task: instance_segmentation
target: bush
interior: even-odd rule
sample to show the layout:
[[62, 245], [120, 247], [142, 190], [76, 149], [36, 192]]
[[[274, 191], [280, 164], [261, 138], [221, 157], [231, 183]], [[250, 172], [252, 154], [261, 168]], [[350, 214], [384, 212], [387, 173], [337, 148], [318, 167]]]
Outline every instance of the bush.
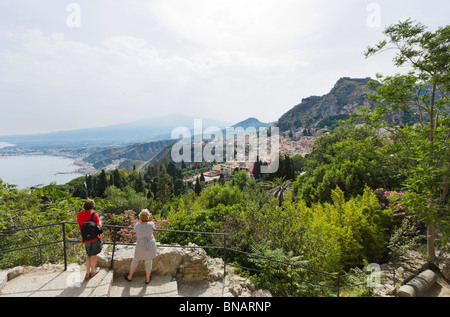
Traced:
[[[177, 218], [167, 229], [173, 230], [216, 233], [222, 232], [223, 227], [222, 220], [227, 215], [233, 212], [233, 207], [229, 206], [219, 205], [218, 206], [209, 210], [201, 211], [182, 217]], [[164, 244], [173, 244], [186, 245], [189, 243], [194, 243], [200, 246], [223, 246], [223, 237], [214, 235], [204, 234], [178, 233], [172, 232], [160, 232], [159, 235], [160, 242]], [[223, 251], [216, 252], [207, 249], [207, 253], [213, 256], [218, 255], [222, 255]]]
[[407, 218], [403, 218], [402, 223], [395, 230], [390, 239], [388, 246], [390, 259], [393, 261], [397, 260], [409, 250], [411, 250], [418, 246], [423, 238], [421, 235], [416, 223]]
[[120, 189], [114, 186], [108, 186], [105, 191], [105, 198], [113, 204], [109, 209], [111, 211], [115, 213], [120, 213], [124, 210], [128, 210], [129, 209], [134, 210], [137, 212], [149, 207], [151, 201], [148, 200], [143, 193], [137, 193], [134, 189], [127, 185], [124, 189]]
[[[136, 214], [133, 210], [127, 210], [120, 214], [110, 213], [104, 213], [103, 224], [121, 226], [128, 228], [122, 228], [118, 230], [115, 236], [116, 242], [123, 243], [136, 243], [136, 234], [133, 229], [134, 225], [138, 222], [138, 218]], [[170, 223], [166, 220], [163, 219], [161, 220], [154, 219], [155, 227], [156, 230], [161, 229], [167, 229]], [[109, 230], [106, 228], [104, 228], [102, 237], [106, 241], [113, 241], [114, 239], [113, 235], [114, 235], [113, 230]], [[158, 236], [159, 232], [155, 230], [153, 234], [156, 240]]]
[[392, 217], [390, 210], [383, 210], [371, 189], [366, 187], [363, 194], [346, 200], [343, 192], [338, 187], [331, 193], [332, 203], [317, 203], [308, 208], [304, 200], [293, 201], [288, 197], [281, 207], [277, 207], [275, 202], [265, 205], [262, 209], [255, 206], [247, 210], [246, 217], [249, 224], [247, 229], [255, 245], [263, 245], [267, 241], [267, 247], [272, 250], [280, 249], [286, 252], [292, 251], [296, 255], [301, 255], [304, 260], [308, 261], [310, 268], [332, 272], [336, 272], [360, 265], [367, 261], [368, 263], [380, 261], [387, 253], [387, 245], [391, 228]]
[[227, 206], [229, 206], [243, 202], [243, 195], [241, 191], [237, 187], [233, 186], [227, 186], [223, 187], [219, 185], [215, 185], [204, 189], [199, 199], [202, 206], [206, 209], [210, 209], [215, 207], [221, 204]]

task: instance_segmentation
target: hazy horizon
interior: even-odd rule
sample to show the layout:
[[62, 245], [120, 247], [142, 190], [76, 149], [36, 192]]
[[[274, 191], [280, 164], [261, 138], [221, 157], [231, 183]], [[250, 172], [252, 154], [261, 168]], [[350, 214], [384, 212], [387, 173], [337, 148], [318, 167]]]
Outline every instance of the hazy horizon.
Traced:
[[[151, 120], [158, 119], [174, 117], [178, 116], [183, 117], [187, 119], [200, 119], [210, 121], [215, 121], [220, 122], [223, 124], [232, 125], [238, 122], [229, 122], [222, 121], [218, 119], [212, 118], [201, 118], [191, 117], [179, 114], [174, 113], [166, 115], [143, 118], [139, 119], [139, 118], [132, 120], [133, 121], [120, 122], [116, 124], [108, 124], [100, 126], [83, 128], [72, 128], [55, 130], [42, 132], [10, 134], [0, 135], [0, 137], [20, 136], [25, 135], [34, 135], [54, 133], [76, 131], [80, 131], [90, 129], [99, 129], [112, 127], [119, 126], [123, 126], [130, 125], [135, 123], [144, 122], [147, 120]], [[2, 148], [2, 143], [8, 143], [0, 141], [0, 148]], [[240, 122], [249, 118], [244, 119], [239, 121]], [[193, 125], [193, 120], [192, 123]]]

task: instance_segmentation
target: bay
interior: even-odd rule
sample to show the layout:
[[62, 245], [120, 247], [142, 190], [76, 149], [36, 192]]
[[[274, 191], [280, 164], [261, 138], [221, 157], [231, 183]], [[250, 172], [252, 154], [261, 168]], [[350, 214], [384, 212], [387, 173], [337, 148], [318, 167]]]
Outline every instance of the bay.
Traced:
[[14, 146], [16, 145], [10, 143], [4, 142], [0, 142], [0, 149], [2, 148]]
[[41, 155], [30, 156], [6, 156], [0, 157], [0, 179], [7, 183], [17, 185], [20, 190], [29, 187], [39, 185], [48, 185], [53, 182], [57, 184], [64, 184], [73, 179], [84, 175], [79, 173], [73, 173], [78, 168], [73, 164], [74, 160], [65, 157], [61, 157]]

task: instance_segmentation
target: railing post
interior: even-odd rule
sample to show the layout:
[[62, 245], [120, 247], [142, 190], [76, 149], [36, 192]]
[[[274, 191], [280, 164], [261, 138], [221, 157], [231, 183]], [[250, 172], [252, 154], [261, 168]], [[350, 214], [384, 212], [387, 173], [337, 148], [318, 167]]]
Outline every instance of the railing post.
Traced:
[[290, 287], [291, 297], [293, 297], [293, 269], [294, 271], [293, 266], [292, 264], [289, 264], [290, 270], [291, 268], [290, 277]]
[[226, 243], [226, 234], [224, 234], [223, 237], [223, 241], [224, 257], [224, 282], [223, 282], [225, 286], [226, 269], [227, 258]]
[[63, 222], [62, 225], [62, 233], [64, 256], [64, 271], [68, 270], [67, 269], [67, 262], [66, 245], [65, 228], [65, 222]]
[[116, 229], [118, 229], [114, 227], [113, 230], [113, 247], [111, 259], [111, 264], [110, 269], [113, 269], [114, 255], [116, 243]]
[[337, 278], [337, 297], [340, 297], [340, 275], [338, 275]]

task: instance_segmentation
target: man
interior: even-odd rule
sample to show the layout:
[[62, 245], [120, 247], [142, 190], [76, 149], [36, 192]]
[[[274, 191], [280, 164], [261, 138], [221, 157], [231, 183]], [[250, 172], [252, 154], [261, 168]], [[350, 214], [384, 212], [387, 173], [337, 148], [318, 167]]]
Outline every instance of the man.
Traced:
[[[99, 233], [96, 238], [86, 241], [84, 240], [82, 235], [82, 241], [84, 244], [87, 255], [86, 262], [86, 272], [85, 279], [91, 278], [99, 272], [100, 268], [95, 268], [97, 261], [97, 254], [101, 252], [102, 246], [101, 237]], [[91, 220], [96, 223], [98, 227], [102, 227], [102, 224], [98, 214], [93, 212], [95, 205], [94, 199], [87, 199], [84, 204], [84, 209], [78, 213], [77, 220], [81, 232], [82, 225], [86, 222]]]

